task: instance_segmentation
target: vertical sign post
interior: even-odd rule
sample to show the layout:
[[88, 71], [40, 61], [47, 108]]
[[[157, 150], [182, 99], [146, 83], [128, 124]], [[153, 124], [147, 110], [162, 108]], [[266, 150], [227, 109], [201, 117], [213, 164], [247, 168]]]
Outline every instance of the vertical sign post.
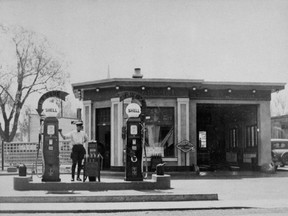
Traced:
[[2, 161], [1, 159], [2, 163], [2, 172], [4, 169], [4, 142], [5, 141], [1, 140], [2, 150], [1, 148]]

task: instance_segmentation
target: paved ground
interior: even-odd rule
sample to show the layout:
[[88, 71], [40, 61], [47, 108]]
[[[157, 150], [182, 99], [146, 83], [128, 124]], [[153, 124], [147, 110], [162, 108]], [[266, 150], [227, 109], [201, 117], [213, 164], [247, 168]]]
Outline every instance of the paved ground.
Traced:
[[[41, 191], [15, 191], [13, 188], [13, 179], [15, 175], [7, 175], [7, 173], [0, 172], [0, 198], [11, 197], [26, 197], [49, 196], [53, 197], [70, 196], [96, 196], [100, 195], [111, 196], [121, 195], [125, 196], [138, 195], [146, 196], [156, 194], [168, 195], [179, 194], [205, 194], [218, 193], [219, 201], [199, 201], [155, 202], [130, 202], [120, 203], [116, 202], [112, 203], [89, 203], [85, 202], [81, 203], [52, 203], [0, 203], [0, 212], [68, 212], [103, 212], [120, 211], [172, 209], [192, 209], [235, 208], [282, 208], [287, 206], [288, 200], [288, 169], [284, 168], [275, 174], [265, 174], [257, 172], [201, 172], [199, 176], [189, 173], [170, 173], [172, 178], [171, 183], [172, 188], [168, 190], [138, 191], [134, 190], [116, 191], [102, 191], [98, 192], [92, 191], [61, 191], [57, 192]], [[124, 173], [102, 172], [102, 181], [124, 181]], [[70, 181], [68, 174], [60, 176], [62, 182]], [[32, 181], [41, 181], [38, 177], [34, 176]]]

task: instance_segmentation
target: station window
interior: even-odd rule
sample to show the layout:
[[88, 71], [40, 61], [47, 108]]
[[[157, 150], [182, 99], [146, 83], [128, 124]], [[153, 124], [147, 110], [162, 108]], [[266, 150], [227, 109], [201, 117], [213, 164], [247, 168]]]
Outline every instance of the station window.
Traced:
[[148, 149], [153, 150], [156, 154], [160, 154], [165, 157], [175, 157], [174, 130], [174, 107], [148, 107], [146, 110], [146, 114], [147, 118], [146, 120], [147, 136], [146, 140], [148, 147]]
[[248, 148], [252, 148], [257, 146], [258, 144], [257, 130], [257, 126], [255, 125], [251, 125], [253, 126], [247, 126], [246, 129], [246, 147]]
[[207, 147], [207, 132], [205, 131], [199, 131], [199, 138], [198, 136], [199, 142], [199, 147], [202, 149], [206, 149]]
[[229, 145], [230, 149], [237, 148], [238, 146], [238, 133], [239, 129], [237, 128], [231, 128], [229, 131], [229, 138], [230, 140]]

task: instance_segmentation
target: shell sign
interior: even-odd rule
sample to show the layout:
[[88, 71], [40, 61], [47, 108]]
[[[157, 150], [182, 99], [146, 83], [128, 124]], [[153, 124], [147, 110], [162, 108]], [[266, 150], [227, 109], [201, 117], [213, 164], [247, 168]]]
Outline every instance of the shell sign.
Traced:
[[44, 111], [44, 115], [47, 117], [55, 117], [57, 116], [59, 112], [59, 108], [55, 103], [49, 102], [45, 104]]
[[131, 117], [139, 117], [139, 116], [141, 113], [141, 108], [138, 104], [134, 103], [130, 103], [126, 108], [126, 111], [125, 109], [127, 116], [128, 114], [129, 119]]

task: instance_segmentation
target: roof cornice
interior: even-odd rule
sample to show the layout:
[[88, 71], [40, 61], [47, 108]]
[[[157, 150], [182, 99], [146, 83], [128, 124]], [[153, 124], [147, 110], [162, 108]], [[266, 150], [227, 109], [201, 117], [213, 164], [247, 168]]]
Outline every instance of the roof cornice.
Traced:
[[167, 86], [179, 88], [179, 87], [184, 88], [188, 88], [197, 86], [198, 87], [208, 88], [215, 89], [225, 89], [229, 88], [238, 89], [244, 89], [251, 88], [259, 90], [271, 90], [272, 92], [281, 90], [285, 88], [286, 83], [254, 82], [224, 82], [206, 81], [199, 79], [162, 79], [158, 78], [154, 79], [132, 78], [113, 78], [109, 79], [105, 79], [85, 82], [77, 83], [72, 84], [73, 89], [84, 89], [86, 90], [96, 88], [106, 88], [115, 87], [116, 85], [120, 86], [129, 87], [141, 86], [142, 85], [148, 87], [167, 87]]

